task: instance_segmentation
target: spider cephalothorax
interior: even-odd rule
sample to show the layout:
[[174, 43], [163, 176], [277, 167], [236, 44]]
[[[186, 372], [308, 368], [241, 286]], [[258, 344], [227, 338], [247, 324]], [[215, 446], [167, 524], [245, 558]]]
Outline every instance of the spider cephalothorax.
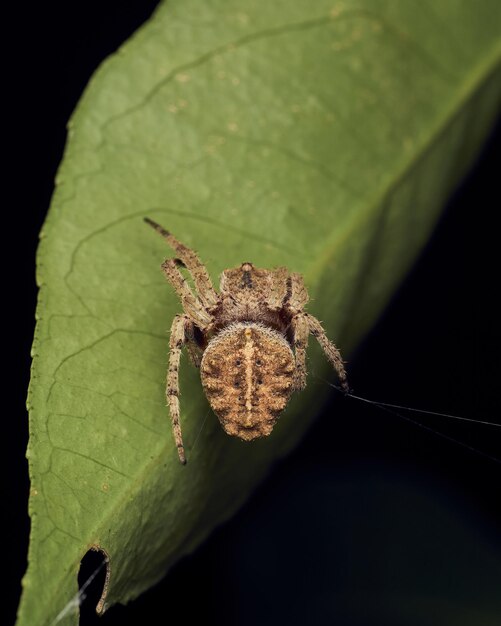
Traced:
[[[152, 220], [145, 218], [146, 222], [162, 235], [179, 257], [165, 260], [162, 266], [165, 275], [181, 299], [184, 314], [176, 315], [172, 323], [166, 394], [180, 461], [186, 463], [179, 418], [179, 387], [178, 374], [181, 352], [184, 345], [194, 365], [201, 370], [201, 379], [207, 398], [226, 432], [247, 441], [270, 434], [279, 415], [286, 405], [292, 392], [306, 386], [306, 351], [309, 333], [314, 335], [336, 371], [344, 389], [348, 390], [345, 370], [339, 351], [327, 337], [319, 321], [303, 309], [309, 299], [302, 276], [283, 267], [271, 270], [260, 269], [247, 262], [236, 268], [224, 270], [221, 277], [219, 294], [214, 290], [209, 274], [194, 251], [180, 243], [175, 237]], [[185, 267], [193, 277], [194, 293], [179, 271], [179, 266]]]

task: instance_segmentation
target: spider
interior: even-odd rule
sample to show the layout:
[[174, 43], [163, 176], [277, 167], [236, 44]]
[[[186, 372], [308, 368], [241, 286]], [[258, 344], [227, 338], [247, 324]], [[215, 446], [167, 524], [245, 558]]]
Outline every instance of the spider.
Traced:
[[[181, 463], [186, 463], [180, 423], [179, 384], [178, 374], [182, 347], [186, 348], [192, 363], [201, 370], [201, 381], [210, 404], [226, 433], [248, 441], [270, 434], [279, 415], [286, 406], [293, 391], [306, 387], [306, 352], [309, 333], [316, 338], [336, 372], [344, 390], [349, 391], [344, 365], [339, 350], [327, 337], [320, 322], [303, 309], [309, 298], [301, 275], [282, 267], [271, 270], [258, 268], [248, 262], [222, 272], [219, 293], [215, 291], [207, 270], [195, 252], [176, 239], [173, 235], [151, 219], [144, 218], [166, 241], [178, 257], [166, 259], [160, 267], [180, 298], [185, 313], [175, 316], [171, 326], [170, 353], [166, 385], [166, 396], [171, 418], [174, 437]], [[178, 267], [185, 268], [191, 274], [195, 290], [191, 289]]]

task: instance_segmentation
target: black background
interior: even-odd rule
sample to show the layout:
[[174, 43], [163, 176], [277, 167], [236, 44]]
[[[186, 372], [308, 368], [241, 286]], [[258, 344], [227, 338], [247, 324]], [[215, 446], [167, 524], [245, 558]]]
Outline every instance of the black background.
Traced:
[[[370, 406], [335, 396], [294, 454], [277, 465], [272, 474], [234, 519], [220, 529], [193, 555], [180, 562], [160, 584], [127, 607], [115, 607], [99, 621], [101, 625], [189, 621], [199, 610], [206, 624], [304, 624], [364, 624], [355, 603], [373, 603], [367, 614], [382, 616], [392, 603], [393, 591], [381, 585], [381, 570], [371, 567], [396, 544], [409, 558], [389, 557], [388, 579], [394, 582], [392, 570], [405, 561], [415, 577], [398, 572], [411, 594], [423, 586], [416, 563], [420, 540], [415, 538], [415, 528], [432, 527], [436, 543], [446, 542], [449, 526], [437, 522], [437, 509], [447, 511], [457, 523], [492, 545], [493, 559], [501, 555], [499, 492], [501, 465]], [[3, 183], [9, 193], [4, 213], [4, 293], [11, 294], [4, 306], [8, 372], [4, 378], [4, 395], [10, 403], [4, 414], [4, 456], [8, 465], [3, 493], [4, 538], [2, 551], [7, 557], [2, 597], [2, 623], [13, 623], [26, 561], [29, 526], [26, 510], [28, 489], [27, 466], [24, 456], [27, 439], [27, 417], [24, 405], [28, 381], [36, 295], [34, 272], [37, 236], [47, 210], [65, 139], [65, 125], [94, 69], [151, 14], [156, 2], [110, 0], [106, 2], [26, 3], [7, 21], [12, 81], [7, 103], [14, 106], [7, 119], [9, 177]], [[499, 124], [471, 174], [455, 193], [428, 247], [387, 311], [349, 364], [350, 384], [361, 395], [390, 402], [501, 422], [498, 390], [500, 335], [499, 276], [498, 183], [500, 156]], [[486, 453], [501, 458], [501, 438], [494, 428], [464, 425], [430, 417], [423, 422]], [[448, 587], [449, 565], [469, 589], [470, 569], [484, 564], [443, 559], [440, 550], [424, 574], [435, 577], [435, 593], [460, 603], [461, 589]], [[92, 612], [96, 589], [82, 607], [82, 624], [98, 623]], [[385, 524], [399, 535], [372, 541], [372, 530]], [[345, 603], [336, 609], [330, 589], [343, 589]], [[356, 540], [342, 538], [362, 520]], [[391, 510], [394, 503], [402, 518], [396, 526]], [[92, 560], [85, 564], [84, 577], [96, 564]], [[401, 498], [411, 493], [402, 515]], [[501, 576], [500, 563], [489, 571]], [[324, 384], [312, 377], [309, 384]]]

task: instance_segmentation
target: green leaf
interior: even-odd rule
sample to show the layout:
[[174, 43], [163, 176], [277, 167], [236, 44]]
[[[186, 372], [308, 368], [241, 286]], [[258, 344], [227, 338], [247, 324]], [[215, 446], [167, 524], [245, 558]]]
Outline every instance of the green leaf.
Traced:
[[[197, 371], [184, 359], [182, 371], [182, 422], [189, 463], [179, 465], [163, 396], [170, 322], [181, 306], [158, 268], [169, 249], [141, 220], [145, 215], [155, 219], [200, 253], [215, 280], [222, 270], [249, 260], [262, 267], [285, 265], [304, 274], [312, 299], [309, 310], [321, 320], [346, 357], [375, 321], [430, 234], [446, 198], [474, 158], [500, 103], [500, 2], [446, 0], [436, 3], [359, 0], [348, 3], [295, 1], [172, 0], [161, 5], [152, 19], [96, 72], [71, 121], [68, 143], [38, 254], [39, 298], [29, 401], [32, 536], [18, 624], [78, 623], [75, 593], [80, 560], [91, 546], [110, 555], [106, 606], [130, 600], [155, 583], [180, 556], [194, 549], [218, 523], [232, 515], [277, 459], [292, 449], [312, 420], [321, 401], [318, 384], [295, 396], [271, 437], [248, 444], [225, 435], [203, 396]], [[319, 348], [310, 346], [310, 367], [330, 375]]]

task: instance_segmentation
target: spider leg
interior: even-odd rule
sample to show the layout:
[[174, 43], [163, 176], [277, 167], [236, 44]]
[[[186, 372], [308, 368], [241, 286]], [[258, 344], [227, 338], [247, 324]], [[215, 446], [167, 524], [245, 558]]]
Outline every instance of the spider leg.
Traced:
[[207, 325], [212, 321], [212, 317], [207, 311], [198, 297], [194, 296], [190, 288], [180, 272], [175, 259], [167, 259], [162, 263], [161, 267], [167, 279], [171, 284], [180, 298], [185, 312], [199, 325], [203, 327]]
[[166, 384], [166, 397], [172, 422], [172, 428], [180, 462], [185, 465], [186, 460], [179, 417], [180, 417], [179, 390], [179, 371], [181, 352], [182, 348], [186, 343], [193, 324], [188, 315], [176, 315], [171, 326], [169, 363]]
[[346, 373], [341, 355], [338, 349], [328, 338], [320, 322], [313, 316], [305, 312], [305, 316], [311, 333], [317, 340], [327, 357], [329, 361], [336, 371], [342, 387], [345, 392], [349, 391]]
[[293, 385], [295, 390], [300, 390], [305, 388], [306, 384], [306, 352], [310, 331], [310, 327], [305, 313], [299, 313], [293, 318], [291, 322], [296, 365], [293, 380]]
[[179, 257], [182, 262], [191, 274], [200, 300], [204, 307], [213, 307], [218, 303], [219, 299], [218, 295], [214, 289], [208, 272], [194, 251], [183, 244], [174, 237], [171, 233], [149, 218], [144, 218], [144, 221], [154, 228], [167, 242]]

